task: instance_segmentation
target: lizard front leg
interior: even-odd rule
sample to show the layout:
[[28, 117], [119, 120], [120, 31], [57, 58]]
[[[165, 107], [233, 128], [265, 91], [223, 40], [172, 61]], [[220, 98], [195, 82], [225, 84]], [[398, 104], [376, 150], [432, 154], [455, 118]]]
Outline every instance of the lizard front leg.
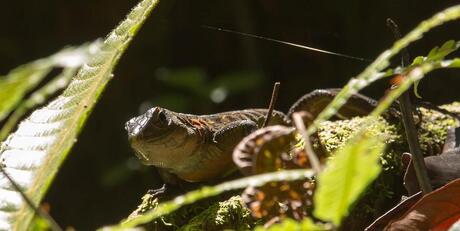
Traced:
[[236, 121], [228, 124], [215, 133], [213, 140], [215, 143], [218, 150], [221, 150], [222, 155], [221, 158], [227, 162], [231, 164], [231, 168], [228, 169], [225, 175], [226, 175], [235, 170], [232, 155], [233, 151], [236, 146], [242, 139], [258, 129], [259, 128], [258, 123], [250, 120], [244, 120], [242, 121]]
[[223, 127], [217, 131], [215, 133], [213, 137], [213, 141], [217, 147], [225, 153], [228, 152], [233, 152], [234, 147], [245, 137], [254, 131], [258, 129], [258, 126], [256, 122], [249, 120], [242, 120], [240, 121], [235, 121], [228, 124]]
[[234, 165], [232, 159], [233, 148], [246, 136], [258, 128], [257, 124], [255, 122], [248, 120], [242, 120], [231, 122], [219, 129], [214, 133], [210, 142], [200, 151], [201, 159], [198, 167], [191, 171], [178, 175], [180, 178], [190, 182], [209, 181], [221, 177], [234, 170]]

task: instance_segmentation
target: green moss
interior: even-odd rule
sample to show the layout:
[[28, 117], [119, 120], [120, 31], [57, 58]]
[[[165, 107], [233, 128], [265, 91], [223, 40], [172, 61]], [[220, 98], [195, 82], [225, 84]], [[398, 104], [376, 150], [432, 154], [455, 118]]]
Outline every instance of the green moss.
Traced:
[[[221, 197], [216, 197], [202, 200], [187, 206], [185, 206], [176, 211], [161, 218], [142, 226], [147, 230], [159, 230], [163, 231], [176, 230], [190, 231], [199, 230], [222, 230], [226, 229], [239, 230], [247, 230], [253, 228], [256, 224], [245, 205], [240, 196], [233, 196], [226, 200]], [[142, 202], [135, 211], [131, 213], [127, 220], [131, 219], [157, 207], [159, 202], [159, 199], [147, 193], [142, 197]]]
[[[328, 156], [329, 155], [339, 148], [343, 147], [350, 138], [360, 129], [367, 118], [365, 117], [356, 117], [349, 120], [327, 121], [322, 124], [318, 130], [319, 143], [315, 146], [321, 146]], [[379, 118], [366, 129], [373, 136], [381, 136], [386, 144], [387, 146], [387, 152], [382, 153], [381, 160], [384, 170], [394, 169], [400, 167], [399, 160], [395, 148], [397, 146], [401, 146], [402, 142], [402, 138], [399, 132], [398, 126], [390, 124], [383, 118]]]
[[440, 106], [440, 107], [449, 111], [458, 115], [460, 115], [460, 102], [455, 102], [448, 104]]
[[[420, 146], [425, 155], [434, 155], [440, 152], [447, 136], [448, 129], [457, 126], [457, 121], [450, 116], [434, 110], [419, 108], [420, 115], [416, 117], [419, 138]], [[373, 135], [382, 136], [388, 148], [386, 152], [382, 154], [382, 164], [384, 169], [393, 169], [399, 167], [399, 156], [404, 152], [409, 152], [406, 142], [403, 127], [400, 123], [392, 124], [380, 117], [378, 120], [366, 129]], [[332, 153], [337, 149], [342, 147], [352, 136], [356, 132], [360, 129], [366, 117], [356, 117], [349, 120], [329, 121], [324, 122], [318, 129], [318, 133], [319, 143], [315, 144], [315, 147], [320, 147], [328, 154]], [[440, 107], [452, 112], [460, 114], [460, 103], [456, 102]]]
[[[457, 126], [457, 121], [450, 116], [441, 113], [437, 111], [420, 108], [422, 122], [419, 125], [419, 137], [420, 145], [426, 156], [431, 155], [439, 154], [446, 138], [448, 129]], [[454, 103], [448, 105], [442, 106], [446, 109], [456, 113], [460, 108], [460, 103]]]
[[[400, 155], [408, 150], [402, 125], [398, 122], [391, 123], [380, 117], [366, 129], [373, 135], [383, 137], [386, 144], [386, 150], [381, 156], [381, 162], [383, 170], [381, 175], [357, 203], [344, 225], [352, 230], [361, 230], [367, 221], [378, 215], [381, 211], [385, 211], [394, 202], [398, 200], [404, 191], [402, 184], [402, 176], [403, 170], [400, 161]], [[173, 213], [152, 222], [146, 226], [147, 230], [221, 230], [225, 229], [246, 230], [254, 227], [255, 222], [238, 195], [225, 200], [223, 194], [222, 197], [204, 200], [185, 206]], [[433, 110], [421, 109], [417, 125], [421, 147], [426, 155], [431, 155], [442, 147], [447, 136], [447, 130], [457, 125], [456, 120], [449, 116]], [[314, 148], [328, 156], [339, 148], [343, 147], [348, 140], [362, 127], [365, 117], [357, 117], [349, 120], [331, 121], [325, 122], [318, 128], [317, 139], [312, 139]], [[158, 204], [158, 200], [147, 193], [143, 198], [141, 205], [132, 213], [128, 219], [155, 208]], [[460, 103], [454, 103], [441, 107], [452, 112], [460, 114]]]
[[201, 213], [190, 220], [188, 224], [180, 228], [179, 230], [184, 231], [217, 230], [231, 229], [234, 230], [248, 230], [253, 227], [254, 221], [251, 216], [249, 211], [244, 204], [240, 196], [234, 196], [227, 200], [222, 202], [218, 202], [213, 205]]

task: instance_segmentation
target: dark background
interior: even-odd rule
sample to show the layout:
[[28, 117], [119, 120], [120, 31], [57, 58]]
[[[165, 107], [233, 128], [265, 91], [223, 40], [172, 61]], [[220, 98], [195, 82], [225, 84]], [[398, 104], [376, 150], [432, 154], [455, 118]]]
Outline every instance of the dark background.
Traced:
[[[385, 25], [385, 19], [390, 16], [398, 22], [403, 33], [415, 27], [420, 21], [458, 1], [399, 0], [375, 1], [331, 1], [235, 0], [183, 1], [163, 0], [145, 24], [115, 70], [115, 76], [102, 96], [75, 146], [59, 172], [45, 199], [51, 206], [51, 214], [63, 226], [72, 226], [80, 230], [88, 230], [116, 222], [128, 215], [140, 201], [140, 197], [149, 189], [159, 187], [158, 177], [153, 169], [140, 166], [129, 147], [123, 127], [126, 121], [152, 105], [157, 105], [181, 112], [204, 114], [250, 107], [265, 107], [268, 103], [272, 85], [276, 80], [282, 83], [277, 108], [284, 111], [299, 97], [313, 89], [339, 87], [345, 84], [350, 77], [359, 73], [368, 63], [327, 55], [269, 42], [203, 28], [202, 24], [255, 34], [324, 49], [372, 59], [392, 44], [393, 37]], [[0, 75], [18, 65], [51, 54], [68, 45], [77, 45], [107, 35], [138, 1], [90, 0], [47, 0], [31, 1], [1, 1], [0, 10]], [[460, 99], [457, 88], [460, 82], [454, 69], [434, 72], [421, 83], [420, 91], [425, 100], [438, 104]], [[460, 39], [459, 22], [452, 22], [430, 32], [421, 40], [409, 46], [412, 56], [427, 54], [431, 48], [450, 39]], [[388, 85], [385, 80], [365, 89], [364, 94], [379, 98]], [[215, 103], [209, 95], [221, 96]]]

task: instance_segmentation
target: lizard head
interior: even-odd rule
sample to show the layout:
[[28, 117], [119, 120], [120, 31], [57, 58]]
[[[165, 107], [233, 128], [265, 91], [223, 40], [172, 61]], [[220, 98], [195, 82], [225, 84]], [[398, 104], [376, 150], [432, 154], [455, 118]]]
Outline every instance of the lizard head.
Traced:
[[175, 168], [181, 161], [187, 161], [187, 150], [192, 150], [199, 145], [198, 140], [194, 135], [194, 130], [182, 122], [177, 113], [158, 107], [153, 107], [142, 115], [132, 118], [126, 123], [125, 128], [128, 133], [129, 141], [137, 156], [144, 165], [152, 165], [163, 168]]

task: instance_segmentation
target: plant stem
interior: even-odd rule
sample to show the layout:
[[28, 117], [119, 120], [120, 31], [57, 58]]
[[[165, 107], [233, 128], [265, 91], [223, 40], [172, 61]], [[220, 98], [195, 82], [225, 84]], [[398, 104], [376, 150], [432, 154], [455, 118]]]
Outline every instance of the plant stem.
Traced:
[[[433, 190], [429, 180], [422, 152], [420, 148], [417, 131], [415, 127], [413, 116], [413, 106], [410, 98], [409, 91], [406, 90], [398, 99], [402, 115], [402, 119], [410, 152], [412, 153], [413, 160], [412, 162], [414, 167], [418, 182], [423, 194], [427, 194]], [[396, 23], [392, 19], [388, 18], [387, 21], [387, 25], [393, 33], [395, 38], [398, 40], [402, 37], [398, 27]], [[402, 51], [402, 56], [401, 60], [402, 66], [408, 65], [409, 61], [409, 55], [407, 49], [404, 48]]]
[[274, 109], [274, 104], [275, 106], [278, 95], [279, 90], [280, 82], [275, 82], [275, 85], [274, 83], [271, 99], [269, 105], [268, 111], [265, 118], [263, 125], [263, 127], [266, 127], [268, 124], [272, 116], [272, 113]]
[[311, 145], [311, 140], [310, 142], [309, 136], [302, 118], [302, 112], [294, 112], [292, 116], [295, 125], [298, 131], [302, 136], [304, 141], [304, 148], [308, 158], [315, 173], [317, 175], [322, 171], [321, 166], [316, 154], [313, 149]]
[[419, 142], [416, 129], [414, 123], [412, 111], [412, 105], [410, 101], [409, 91], [407, 91], [402, 94], [399, 99], [403, 122], [406, 134], [406, 138], [409, 145], [409, 149], [412, 154], [413, 160], [412, 162], [415, 170], [416, 176], [423, 194], [427, 194], [433, 190], [429, 180], [422, 152], [420, 148]]

